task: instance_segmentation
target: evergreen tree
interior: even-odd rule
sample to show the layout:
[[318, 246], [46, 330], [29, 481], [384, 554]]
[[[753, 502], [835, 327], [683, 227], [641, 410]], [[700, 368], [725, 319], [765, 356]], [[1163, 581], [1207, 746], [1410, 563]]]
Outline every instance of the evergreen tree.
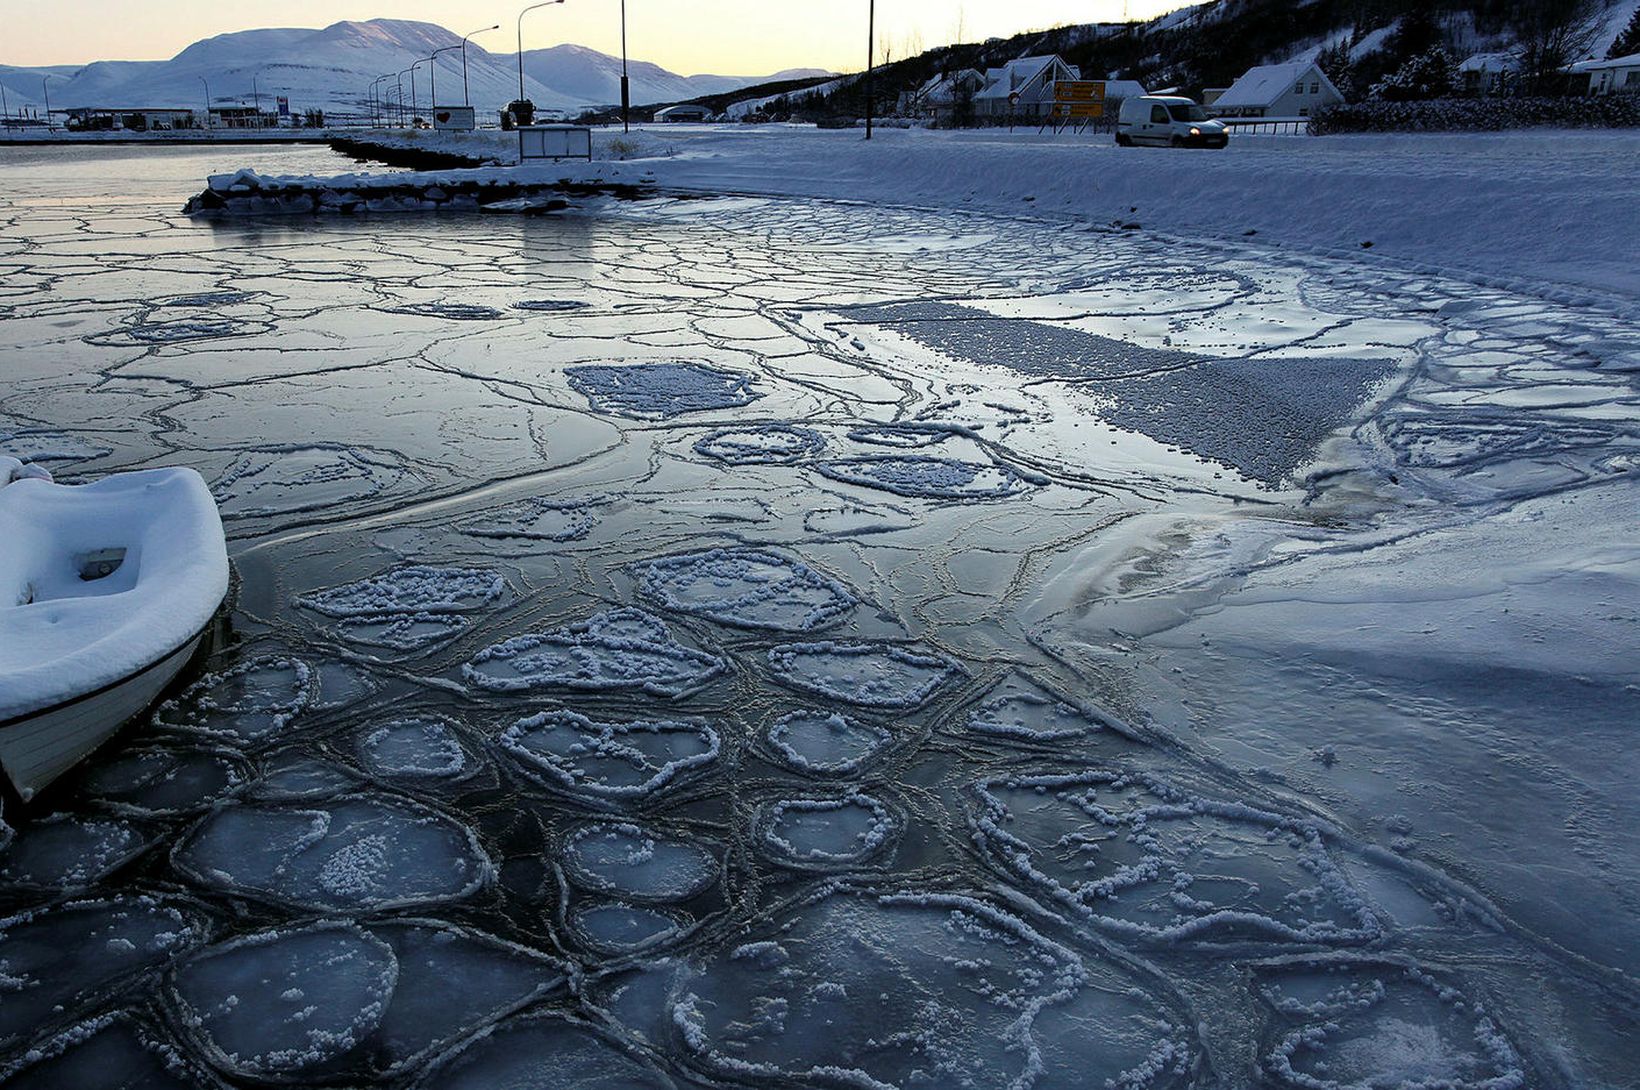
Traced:
[[1628, 24], [1615, 40], [1607, 53], [1607, 59], [1628, 56], [1640, 52], [1640, 7], [1637, 8]]

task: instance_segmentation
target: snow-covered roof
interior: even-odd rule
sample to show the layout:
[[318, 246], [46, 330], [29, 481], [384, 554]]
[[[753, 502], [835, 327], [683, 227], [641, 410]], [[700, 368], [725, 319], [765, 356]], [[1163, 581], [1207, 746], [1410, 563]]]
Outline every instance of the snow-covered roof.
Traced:
[[1230, 88], [1215, 102], [1215, 107], [1266, 107], [1272, 104], [1285, 92], [1301, 80], [1317, 80], [1335, 95], [1339, 94], [1336, 88], [1313, 62], [1292, 62], [1284, 64], [1258, 66], [1251, 69], [1233, 83]]
[[1136, 80], [1105, 80], [1105, 99], [1111, 99], [1141, 97], [1148, 93], [1145, 87]]
[[[976, 94], [975, 98], [1006, 98], [1011, 92], [1029, 83], [1038, 76], [1049, 66], [1055, 63], [1065, 63], [1056, 55], [1019, 58], [1000, 68], [988, 69], [985, 73], [986, 87]], [[1071, 68], [1074, 76], [1077, 69]]]
[[1464, 59], [1458, 66], [1460, 72], [1488, 72], [1517, 71], [1520, 66], [1520, 58], [1514, 54], [1495, 52], [1491, 53], [1478, 53]]
[[1640, 52], [1619, 57], [1602, 60], [1587, 60], [1570, 65], [1568, 70], [1574, 72], [1587, 72], [1611, 69], [1640, 67]]

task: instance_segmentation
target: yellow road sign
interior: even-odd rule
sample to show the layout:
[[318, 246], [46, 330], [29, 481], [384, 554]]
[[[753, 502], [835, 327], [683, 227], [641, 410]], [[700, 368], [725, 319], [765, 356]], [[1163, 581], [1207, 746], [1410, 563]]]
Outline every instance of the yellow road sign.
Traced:
[[1098, 119], [1104, 116], [1104, 103], [1099, 101], [1079, 101], [1077, 102], [1055, 102], [1053, 109], [1052, 116], [1058, 119]]
[[1102, 102], [1105, 96], [1105, 81], [1055, 81], [1055, 101], [1062, 103], [1085, 102]]

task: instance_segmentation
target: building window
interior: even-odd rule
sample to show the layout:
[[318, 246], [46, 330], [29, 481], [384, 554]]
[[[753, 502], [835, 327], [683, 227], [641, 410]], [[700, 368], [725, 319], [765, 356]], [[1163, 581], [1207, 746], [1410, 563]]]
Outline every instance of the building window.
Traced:
[[1310, 86], [1310, 95], [1316, 95], [1320, 93], [1320, 85], [1318, 81], [1313, 81]]
[[1301, 82], [1295, 87], [1294, 94], [1297, 95], [1304, 95], [1304, 84]]
[[1309, 117], [1309, 109], [1306, 107], [1299, 109], [1299, 117]]

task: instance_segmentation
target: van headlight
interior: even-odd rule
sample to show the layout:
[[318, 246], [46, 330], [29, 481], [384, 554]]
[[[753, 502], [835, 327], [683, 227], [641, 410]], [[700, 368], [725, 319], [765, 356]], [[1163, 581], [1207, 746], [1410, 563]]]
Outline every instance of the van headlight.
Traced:
[[1189, 131], [1190, 136], [1201, 136], [1201, 130], [1196, 127], [1192, 127]]

